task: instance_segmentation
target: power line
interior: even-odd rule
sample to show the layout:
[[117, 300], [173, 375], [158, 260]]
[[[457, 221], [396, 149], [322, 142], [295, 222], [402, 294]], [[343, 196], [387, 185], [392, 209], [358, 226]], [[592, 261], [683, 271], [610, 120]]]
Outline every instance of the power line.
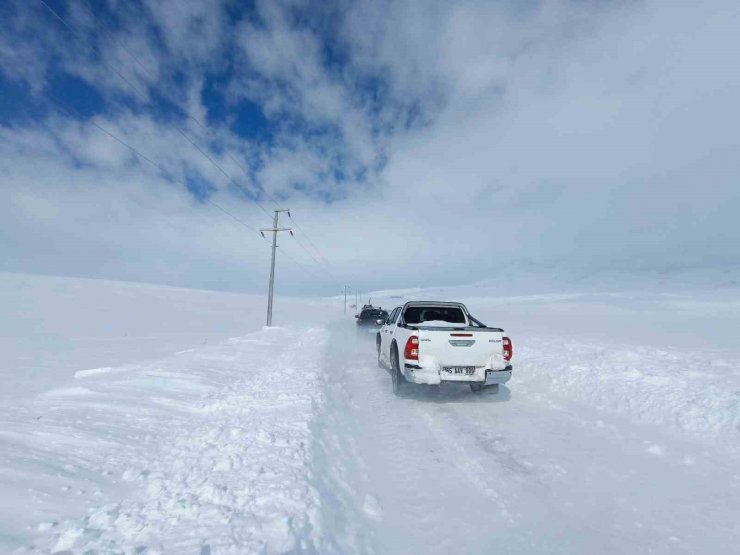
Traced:
[[[241, 185], [235, 181], [231, 175], [211, 156], [200, 147], [180, 126], [173, 124], [173, 126], [203, 157], [223, 174], [229, 182], [241, 190]], [[144, 93], [116, 68], [106, 62], [103, 54], [97, 46], [93, 42], [92, 46], [100, 58], [104, 65], [108, 67], [137, 94], [142, 102], [148, 103], [146, 92]], [[45, 0], [39, 0], [53, 16], [61, 22], [67, 29], [76, 34], [80, 34], [80, 31], [67, 22], [62, 16], [47, 4]], [[167, 97], [165, 97], [169, 105], [175, 108], [178, 113], [193, 121], [204, 130], [207, 128], [204, 125], [185, 110]], [[255, 199], [255, 203], [266, 215], [270, 216], [269, 212]], [[88, 10], [98, 22], [99, 20], [93, 12]], [[137, 59], [125, 49], [125, 50], [132, 58]], [[140, 67], [144, 67], [142, 63], [138, 62]]]
[[[167, 95], [163, 95], [170, 105], [176, 109], [181, 115], [193, 122], [204, 132], [208, 132], [208, 126], [202, 122], [188, 111], [184, 109]], [[178, 130], [188, 142], [190, 142], [195, 148], [213, 164], [236, 186], [241, 189], [241, 186], [234, 181], [231, 176], [227, 173], [182, 130], [179, 127]], [[122, 45], [122, 49], [142, 70], [149, 77], [152, 82], [156, 82], [157, 78], [151, 72], [125, 45]], [[230, 152], [225, 153], [233, 163], [251, 180], [251, 176], [237, 160], [232, 156]], [[258, 190], [267, 196], [273, 203], [276, 207], [280, 204], [259, 185], [255, 184]], [[101, 23], [99, 16], [89, 7], [85, 5], [85, 9], [89, 15], [99, 23]], [[256, 199], [252, 199], [255, 204], [268, 216], [270, 216], [269, 212]], [[52, 10], [52, 13], [69, 28], [71, 28], [57, 13]], [[102, 24], [99, 28], [104, 32], [110, 34], [110, 33]], [[127, 83], [128, 80], [121, 76]]]
[[[299, 230], [306, 240], [313, 248], [316, 253], [323, 259], [323, 262], [317, 260], [315, 256], [309, 251], [307, 247], [303, 245], [296, 235], [292, 235], [296, 241], [314, 261], [318, 265], [328, 265], [329, 263], [325, 256], [322, 254], [311, 240], [305, 231], [294, 218], [291, 212], [287, 213], [297, 230]], [[262, 187], [257, 185], [258, 190], [264, 194], [275, 206], [279, 206], [281, 204]], [[246, 169], [229, 153], [226, 154], [238, 168], [248, 177], [250, 177]], [[258, 201], [254, 202], [265, 212], [266, 212]]]
[[294, 263], [302, 268], [313, 277], [317, 279], [322, 279], [322, 277], [314, 272], [311, 267], [305, 265], [299, 260], [295, 258], [289, 253], [283, 249], [282, 254]]
[[[117, 142], [151, 165], [159, 170], [166, 178], [187, 188], [187, 184], [174, 176], [171, 172], [155, 161], [104, 127], [93, 121], [89, 120], [88, 122], [101, 132]], [[262, 240], [267, 241], [258, 231], [219, 204], [207, 197], [204, 201], [228, 216], [240, 225], [253, 232]], [[70, 107], [65, 103], [49, 94], [45, 94], [47, 98], [70, 116], [80, 116], [80, 113], [74, 114], [74, 109]], [[295, 264], [301, 267], [314, 278], [320, 279], [320, 277], [309, 268], [285, 251], [282, 251], [285, 256]]]
[[[163, 95], [170, 105], [176, 109], [181, 115], [193, 122], [204, 132], [208, 132], [208, 126], [182, 107], [168, 95]], [[178, 128], [183, 137], [213, 164], [217, 167], [222, 174], [232, 183], [241, 190], [241, 185], [235, 182], [231, 176], [209, 155], [200, 148], [182, 129]], [[152, 82], [156, 82], [157, 78], [151, 72], [129, 49], [122, 45], [122, 49], [142, 70], [149, 77]], [[252, 177], [246, 169], [232, 156], [230, 152], [225, 152], [228, 157], [251, 181]], [[256, 188], [265, 195], [276, 207], [281, 204], [263, 188], [255, 183]], [[101, 23], [99, 16], [88, 6], [85, 5], [85, 9], [89, 15], [99, 23]], [[257, 199], [251, 199], [268, 217], [270, 214]], [[99, 28], [104, 32], [110, 34], [110, 33], [102, 24]], [[65, 21], [55, 12], [53, 12], [55, 16], [63, 22]], [[72, 28], [65, 23], [70, 30]]]
[[[62, 16], [47, 4], [46, 0], [39, 0], [44, 7], [72, 33], [80, 33], [76, 29], [69, 24]], [[106, 62], [102, 62], [106, 65], [121, 79], [140, 95], [141, 93], [137, 87], [116, 68]], [[104, 56], [98, 47], [93, 42], [92, 47], [100, 57], [101, 61], [104, 60]]]
[[[166, 178], [187, 188], [187, 183], [176, 178], [171, 172], [155, 161], [107, 129], [95, 122], [91, 120], [88, 122], [101, 132], [117, 142], [160, 171]], [[257, 230], [213, 200], [206, 198], [204, 201], [227, 215], [240, 225], [253, 232], [262, 240], [267, 241]], [[74, 116], [74, 110], [61, 100], [54, 97], [46, 93], [47, 98], [70, 116]], [[285, 251], [282, 251], [285, 256], [295, 264], [301, 267], [315, 278], [321, 278], [308, 267]], [[75, 114], [79, 117], [79, 113]]]
[[[241, 187], [221, 166], [194, 141], [178, 126], [175, 126], [179, 133], [194, 147], [212, 164], [233, 184], [238, 188], [241, 189]], [[270, 214], [259, 202], [255, 201], [255, 203], [268, 217]]]
[[[194, 141], [183, 128], [177, 125], [172, 125], [176, 130], [233, 185], [245, 192], [241, 185], [211, 156]], [[115, 140], [158, 169], [172, 180], [188, 188], [187, 184], [177, 179], [165, 168], [95, 122], [89, 121], [99, 130]], [[110, 68], [118, 77], [132, 89], [142, 102], [148, 104], [148, 95], [132, 82], [115, 67], [105, 61], [105, 57], [96, 43], [90, 44], [104, 65]], [[201, 122], [167, 96], [164, 96], [170, 106], [175, 108], [177, 112], [198, 125], [202, 130], [206, 131], [208, 127]], [[76, 34], [82, 34], [44, 0], [38, 1], [59, 21], [70, 31]], [[206, 198], [205, 202], [209, 203], [254, 233], [259, 232], [210, 199]], [[155, 82], [156, 80], [149, 70], [127, 48], [123, 47], [124, 52]], [[318, 249], [298, 223], [291, 216], [296, 228], [300, 230], [304, 237], [327, 265], [328, 261]], [[251, 180], [249, 173], [228, 151], [227, 155], [244, 174]], [[313, 255], [297, 238], [296, 241], [320, 268], [322, 264]], [[277, 201], [259, 184], [255, 184], [258, 190], [277, 205]], [[269, 216], [270, 214], [258, 200], [253, 199], [254, 204], [264, 213]], [[86, 11], [100, 24], [100, 19], [91, 9], [86, 6]], [[99, 29], [103, 32], [108, 33], [107, 29], [99, 24]], [[60, 104], [59, 99], [51, 98], [55, 103]], [[297, 264], [302, 264], [289, 256]], [[65, 111], [70, 112], [62, 106]]]
[[313, 248], [320, 258], [322, 258], [324, 264], [328, 265], [329, 263], [328, 259], [326, 258], [311, 240], [308, 235], [305, 231], [295, 219], [291, 215], [291, 220], [296, 227], [302, 234], [306, 240]]
[[308, 250], [298, 238], [298, 237], [294, 235], [293, 237], [297, 244], [308, 254], [310, 258], [314, 260], [317, 264], [321, 265], [321, 264], [311, 252], [312, 251]]
[[[225, 175], [228, 180], [241, 189], [240, 185], [235, 182], [232, 177], [192, 140], [181, 128], [177, 129], [183, 136], [190, 143]], [[193, 122], [204, 131], [208, 131], [208, 126], [169, 98], [165, 96], [171, 105], [177, 109], [180, 113]], [[310, 238], [306, 232], [289, 213], [290, 218], [309, 244], [323, 261], [324, 264], [329, 264], [328, 260]], [[122, 45], [123, 50], [150, 78], [153, 82], [157, 79], [144, 64], [129, 49]], [[243, 166], [230, 152], [226, 152], [227, 157], [252, 181], [252, 177]], [[277, 207], [281, 204], [263, 187], [254, 182], [257, 189]], [[89, 7], [85, 4], [85, 9], [89, 15], [99, 23], [101, 23], [99, 16]], [[42, 0], [39, 0], [61, 21], [71, 30], [70, 26]], [[252, 200], [267, 216], [271, 216], [258, 200]], [[322, 264], [306, 248], [302, 246], [317, 264]], [[101, 25], [100, 29], [107, 33], [110, 32]], [[121, 75], [122, 79], [133, 87], [128, 80]]]
[[[161, 165], [138, 150], [93, 120], [88, 120], [87, 122], [123, 146], [130, 150], [139, 157], [147, 162], [159, 170], [169, 179], [183, 186], [187, 189], [188, 187], [187, 183], [178, 179], [168, 170]], [[204, 201], [218, 209], [249, 230], [261, 237], [260, 233], [255, 229], [211, 199], [205, 198]], [[70, 116], [74, 116], [73, 110], [62, 101], [47, 93], [47, 97]], [[77, 117], [81, 116], [78, 112]]]

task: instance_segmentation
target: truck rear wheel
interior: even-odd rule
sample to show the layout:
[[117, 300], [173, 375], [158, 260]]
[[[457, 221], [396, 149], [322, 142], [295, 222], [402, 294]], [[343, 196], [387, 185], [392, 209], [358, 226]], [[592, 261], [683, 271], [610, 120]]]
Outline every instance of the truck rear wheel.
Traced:
[[399, 397], [403, 396], [408, 386], [408, 383], [400, 370], [400, 366], [398, 352], [396, 346], [394, 345], [391, 351], [391, 372], [393, 393]]
[[379, 335], [375, 337], [377, 338], [376, 339], [377, 363], [379, 368], [385, 368], [383, 362], [382, 364], [381, 355], [381, 339]]

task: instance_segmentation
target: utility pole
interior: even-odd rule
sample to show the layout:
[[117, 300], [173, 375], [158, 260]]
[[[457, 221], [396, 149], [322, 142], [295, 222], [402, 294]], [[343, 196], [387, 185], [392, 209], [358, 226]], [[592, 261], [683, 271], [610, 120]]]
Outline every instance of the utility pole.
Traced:
[[260, 229], [261, 236], [265, 237], [265, 232], [273, 232], [272, 245], [272, 253], [270, 274], [266, 326], [272, 326], [272, 314], [273, 302], [274, 284], [275, 266], [277, 243], [277, 233], [280, 231], [289, 231], [292, 237], [293, 233], [291, 228], [282, 228], [278, 227], [278, 218], [280, 212], [286, 212], [290, 216], [290, 209], [276, 209], [274, 212], [273, 227], [266, 229]]
[[347, 294], [348, 286], [345, 285], [344, 288], [344, 313], [346, 316], [347, 300]]

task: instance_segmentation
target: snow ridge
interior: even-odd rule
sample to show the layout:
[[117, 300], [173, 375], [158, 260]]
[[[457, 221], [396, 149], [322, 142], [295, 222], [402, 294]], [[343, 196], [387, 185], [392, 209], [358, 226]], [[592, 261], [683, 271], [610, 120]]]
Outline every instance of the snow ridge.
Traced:
[[603, 409], [624, 413], [640, 421], [665, 425], [713, 441], [718, 440], [732, 451], [740, 451], [740, 362], [719, 350], [668, 350], [660, 347], [592, 344], [579, 342], [563, 343], [562, 339], [528, 338], [517, 357], [519, 362], [516, 387], [524, 386], [531, 393], [553, 391], [569, 398], [578, 399]]
[[[26, 549], [44, 553], [68, 550], [83, 552], [273, 553], [340, 550], [335, 541], [325, 537], [322, 520], [322, 502], [312, 467], [317, 449], [313, 435], [314, 421], [325, 402], [320, 379], [320, 365], [325, 335], [321, 329], [297, 330], [272, 328], [217, 346], [184, 353], [148, 366], [128, 368], [126, 372], [78, 374], [78, 381], [92, 392], [83, 396], [56, 395], [39, 399], [53, 410], [54, 450], [72, 440], [85, 455], [74, 460], [75, 472], [97, 477], [111, 475], [108, 487], [125, 490], [117, 501], [89, 507], [86, 517], [39, 524], [40, 537]], [[46, 452], [47, 457], [66, 457], [63, 452]], [[83, 417], [94, 413], [95, 423]]]

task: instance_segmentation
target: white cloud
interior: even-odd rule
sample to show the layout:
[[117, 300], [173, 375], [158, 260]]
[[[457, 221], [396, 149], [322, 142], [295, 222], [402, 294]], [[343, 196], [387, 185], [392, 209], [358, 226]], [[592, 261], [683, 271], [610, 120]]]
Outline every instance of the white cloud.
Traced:
[[[342, 276], [367, 288], [475, 281], [493, 274], [501, 267], [534, 265], [583, 269], [737, 265], [740, 160], [737, 156], [740, 76], [733, 68], [740, 14], [735, 2], [677, 3], [481, 2], [355, 2], [330, 10], [332, 38], [346, 59], [339, 70], [327, 67], [322, 47], [329, 28], [296, 24], [291, 10], [306, 10], [305, 4], [258, 3], [259, 24], [252, 19], [230, 28], [221, 9], [194, 3], [151, 4], [152, 23], [162, 30], [167, 49], [160, 52], [149, 36], [129, 24], [112, 37], [110, 59], [137, 75], [120, 48], [131, 48], [172, 91], [166, 67], [186, 67], [189, 79], [183, 90], [171, 93], [201, 122], [206, 114], [198, 93], [208, 68], [223, 68], [224, 43], [236, 39], [235, 80], [228, 85], [228, 102], [256, 98], [270, 118], [289, 112], [312, 124], [335, 130], [326, 134], [276, 133], [271, 144], [251, 143], [218, 126], [206, 134], [188, 122], [199, 143], [236, 181], [254, 189], [255, 183], [230, 158], [256, 176], [257, 183], [292, 208], [299, 222]], [[267, 254], [262, 241], [212, 207], [195, 202], [188, 193], [89, 125], [50, 119], [47, 128], [3, 129], [0, 138], [5, 269], [82, 274], [233, 288], [261, 287]], [[122, 110], [94, 119], [164, 166], [178, 180], [201, 175], [219, 188], [214, 200], [257, 228], [270, 223], [257, 206], [237, 199], [223, 174], [189, 145], [172, 125], [138, 112]], [[40, 85], [49, 59], [45, 49], [0, 44], [2, 69]], [[333, 277], [307, 278], [305, 269], [286, 262], [280, 273], [283, 286], [297, 291], [305, 280], [333, 287]], [[97, 84], [105, 71], [89, 62], [78, 70]], [[282, 248], [315, 267], [307, 255], [286, 237]], [[108, 90], [124, 92], [127, 86], [106, 75]], [[378, 91], [368, 90], [364, 78], [378, 79]], [[44, 54], [22, 70], [35, 51]], [[374, 106], [366, 95], [379, 94]], [[365, 167], [365, 179], [353, 177]]]

